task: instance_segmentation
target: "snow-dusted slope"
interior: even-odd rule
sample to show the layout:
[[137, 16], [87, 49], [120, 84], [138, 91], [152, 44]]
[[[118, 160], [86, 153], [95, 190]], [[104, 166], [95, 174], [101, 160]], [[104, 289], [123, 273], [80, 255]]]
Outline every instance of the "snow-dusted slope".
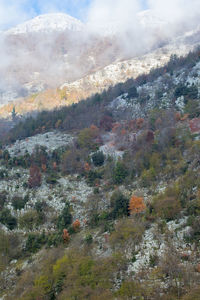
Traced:
[[61, 32], [66, 30], [75, 31], [82, 31], [84, 27], [83, 23], [77, 19], [74, 18], [66, 14], [62, 13], [54, 13], [52, 14], [46, 14], [38, 16], [33, 19], [26, 22], [22, 24], [20, 24], [6, 32], [8, 34], [24, 34], [37, 32], [48, 33], [54, 31]]

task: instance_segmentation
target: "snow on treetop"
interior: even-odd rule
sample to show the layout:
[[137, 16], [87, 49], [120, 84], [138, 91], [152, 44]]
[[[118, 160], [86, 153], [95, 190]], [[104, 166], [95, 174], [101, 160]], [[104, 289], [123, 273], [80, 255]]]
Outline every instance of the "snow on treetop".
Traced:
[[9, 34], [21, 34], [37, 32], [43, 32], [62, 31], [66, 30], [75, 31], [82, 31], [84, 26], [82, 22], [66, 14], [62, 13], [50, 13], [52, 14], [48, 14], [40, 15], [38, 16], [33, 19], [29, 20], [24, 23], [20, 24], [13, 28], [12, 28], [5, 33]]

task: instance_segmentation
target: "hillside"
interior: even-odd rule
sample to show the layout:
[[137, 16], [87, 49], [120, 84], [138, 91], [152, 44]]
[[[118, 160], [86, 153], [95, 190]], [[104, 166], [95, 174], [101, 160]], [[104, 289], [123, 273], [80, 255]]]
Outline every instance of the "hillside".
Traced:
[[[200, 206], [200, 53], [199, 48], [180, 58], [174, 53], [167, 63], [144, 74], [136, 74], [134, 79], [123, 80], [101, 93], [93, 95], [75, 104], [50, 111], [45, 111], [16, 124], [1, 141], [0, 162], [0, 250], [1, 285], [0, 296], [3, 300], [65, 299], [104, 299], [187, 300], [199, 298], [200, 270], [199, 242]], [[108, 74], [113, 74], [113, 68], [108, 69]]]

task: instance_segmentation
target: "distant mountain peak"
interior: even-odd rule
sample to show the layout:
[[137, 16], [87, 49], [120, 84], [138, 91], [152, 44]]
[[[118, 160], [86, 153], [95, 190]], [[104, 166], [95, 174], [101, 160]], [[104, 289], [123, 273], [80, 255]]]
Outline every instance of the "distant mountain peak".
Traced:
[[5, 33], [10, 34], [22, 34], [38, 32], [47, 33], [54, 31], [58, 31], [57, 32], [66, 30], [75, 31], [82, 31], [84, 26], [84, 24], [79, 20], [75, 18], [63, 13], [52, 13], [48, 14], [40, 15], [34, 18], [16, 26], [16, 27], [10, 29]]

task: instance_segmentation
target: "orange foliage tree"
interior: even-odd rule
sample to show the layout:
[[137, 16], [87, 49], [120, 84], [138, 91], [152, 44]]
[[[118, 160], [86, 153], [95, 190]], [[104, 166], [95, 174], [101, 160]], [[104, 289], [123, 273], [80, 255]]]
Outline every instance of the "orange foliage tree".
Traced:
[[142, 197], [138, 197], [134, 195], [133, 195], [130, 200], [129, 204], [129, 208], [130, 214], [133, 214], [143, 212], [146, 208], [146, 204], [145, 206], [144, 199]]
[[136, 125], [138, 129], [141, 129], [144, 124], [144, 119], [142, 118], [140, 118], [136, 120]]
[[63, 236], [62, 234], [63, 240], [65, 243], [69, 241], [70, 240], [70, 236], [67, 229], [63, 229]]
[[126, 130], [124, 129], [121, 130], [121, 135], [125, 135], [126, 134]]
[[94, 137], [97, 137], [99, 134], [99, 128], [96, 126], [92, 124], [90, 127], [91, 130]]
[[91, 169], [90, 165], [86, 162], [84, 166], [84, 168], [85, 172], [89, 172]]
[[117, 122], [116, 124], [115, 122], [112, 128], [112, 132], [114, 133], [118, 133], [116, 132], [121, 128], [121, 124]]
[[81, 225], [79, 220], [78, 220], [74, 221], [74, 223], [72, 225], [73, 228], [75, 232], [79, 230], [80, 229], [80, 225]]
[[41, 167], [43, 172], [46, 172], [47, 168], [46, 164], [42, 164], [42, 166]]

